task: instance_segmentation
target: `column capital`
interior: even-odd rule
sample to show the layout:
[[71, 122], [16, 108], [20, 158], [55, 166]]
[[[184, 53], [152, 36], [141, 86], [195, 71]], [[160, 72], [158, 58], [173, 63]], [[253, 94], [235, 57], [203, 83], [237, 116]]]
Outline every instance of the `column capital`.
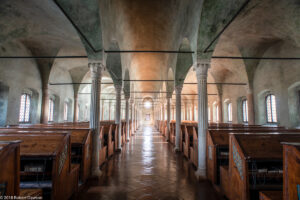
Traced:
[[101, 61], [90, 61], [88, 64], [89, 70], [90, 68], [92, 78], [94, 78], [101, 73], [101, 72], [105, 67]]
[[183, 86], [182, 85], [178, 85], [176, 86], [175, 87], [175, 92], [177, 93], [181, 93]]
[[119, 85], [118, 84], [114, 85], [115, 87], [115, 89], [117, 93], [121, 93], [122, 87], [122, 85]]
[[197, 60], [199, 61], [195, 64], [197, 65], [194, 65], [194, 70], [195, 70], [197, 75], [207, 75], [207, 72], [210, 67], [210, 60]]
[[125, 100], [128, 101], [129, 101], [130, 97], [130, 96], [125, 95]]
[[167, 96], [166, 98], [168, 99], [172, 98], [172, 92], [167, 92], [167, 93], [166, 97]]

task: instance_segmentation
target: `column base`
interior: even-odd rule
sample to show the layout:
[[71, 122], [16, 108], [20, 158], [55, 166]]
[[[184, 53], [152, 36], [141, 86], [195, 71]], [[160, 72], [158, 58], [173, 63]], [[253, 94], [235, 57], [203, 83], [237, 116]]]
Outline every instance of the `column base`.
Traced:
[[196, 178], [199, 180], [207, 180], [206, 171], [206, 169], [201, 169], [199, 167], [195, 173]]
[[100, 169], [98, 168], [96, 169], [92, 169], [91, 176], [91, 178], [100, 178], [102, 175], [102, 173]]
[[179, 153], [180, 151], [179, 147], [175, 147], [174, 150], [175, 153]]

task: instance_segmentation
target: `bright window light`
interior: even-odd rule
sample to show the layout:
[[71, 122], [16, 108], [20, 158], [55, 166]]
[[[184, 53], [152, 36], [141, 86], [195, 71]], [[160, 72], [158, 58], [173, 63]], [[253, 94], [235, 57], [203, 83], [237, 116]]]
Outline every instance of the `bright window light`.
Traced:
[[147, 101], [144, 103], [144, 107], [147, 109], [151, 108], [152, 107], [151, 102]]

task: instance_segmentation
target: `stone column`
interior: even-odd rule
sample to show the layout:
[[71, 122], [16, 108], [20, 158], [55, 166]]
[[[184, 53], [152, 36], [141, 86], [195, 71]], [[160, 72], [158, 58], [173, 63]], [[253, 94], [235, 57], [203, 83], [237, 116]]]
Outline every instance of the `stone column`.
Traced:
[[122, 85], [115, 85], [116, 95], [116, 107], [115, 118], [115, 122], [118, 126], [118, 132], [117, 137], [118, 135], [117, 142], [117, 149], [115, 150], [120, 151], [122, 150], [121, 143], [122, 138], [121, 137], [121, 133], [122, 129], [121, 124], [122, 126], [121, 119], [121, 95]]
[[206, 179], [206, 133], [208, 125], [207, 112], [207, 76], [208, 68], [210, 67], [210, 63], [206, 61], [197, 64], [195, 67], [197, 77], [198, 89], [198, 168], [196, 172], [197, 177], [202, 179]]
[[175, 136], [176, 134], [175, 145], [175, 152], [179, 152], [180, 150], [180, 144], [181, 136], [180, 138], [181, 121], [181, 97], [182, 85], [179, 85], [175, 87], [176, 97], [176, 131]]
[[134, 104], [132, 99], [131, 101], [131, 135], [134, 135], [134, 125], [133, 127], [134, 121]]
[[135, 126], [136, 128], [134, 129], [138, 130], [138, 122], [139, 118], [138, 113], [138, 105], [136, 105], [135, 110], [135, 117], [136, 115], [135, 120]]
[[222, 94], [219, 94], [218, 105], [218, 110], [219, 108], [218, 113], [219, 117], [218, 115], [219, 121], [217, 122], [222, 123], [223, 121], [223, 109], [222, 98]]
[[126, 140], [128, 143], [130, 139], [129, 134], [130, 129], [129, 120], [129, 97], [127, 96], [125, 96], [126, 104], [125, 112], [126, 128]]
[[101, 120], [104, 120], [104, 100], [102, 100], [101, 111]]
[[255, 123], [255, 118], [254, 103], [253, 94], [251, 90], [249, 89], [247, 96], [248, 112], [248, 124], [250, 125], [254, 125]]
[[74, 97], [74, 114], [73, 112], [74, 116], [73, 118], [74, 120], [72, 121], [77, 122], [78, 122], [78, 111], [79, 113], [78, 108], [78, 94], [75, 94]]
[[111, 101], [109, 101], [109, 107], [108, 105], [109, 111], [109, 116], [108, 120], [111, 120]]
[[184, 108], [184, 113], [185, 111], [184, 116], [185, 119], [183, 120], [188, 120], [188, 107], [186, 106], [188, 106], [186, 102], [185, 101]]
[[172, 108], [173, 112], [173, 120], [177, 119], [176, 118], [175, 113], [175, 108], [174, 104]]
[[170, 135], [170, 116], [171, 118], [170, 113], [170, 97], [167, 97], [167, 130], [166, 137], [167, 141], [169, 141]]
[[192, 121], [195, 121], [195, 107], [194, 102], [193, 100], [192, 107]]
[[92, 176], [96, 177], [101, 175], [101, 173], [99, 163], [99, 152], [101, 147], [101, 143], [99, 135], [100, 135], [100, 125], [99, 121], [100, 107], [100, 102], [101, 82], [101, 78], [103, 66], [100, 62], [92, 62], [88, 64], [90, 69], [92, 82], [91, 93], [90, 115], [90, 129], [91, 129], [93, 133], [92, 140], [92, 147], [93, 145], [92, 152], [92, 167], [91, 165], [92, 172]]
[[46, 87], [43, 87], [42, 92], [43, 96], [42, 97], [42, 109], [41, 111], [42, 115], [41, 113], [42, 118], [41, 120], [43, 124], [47, 124], [48, 122], [49, 105], [49, 93], [48, 86], [44, 86]]

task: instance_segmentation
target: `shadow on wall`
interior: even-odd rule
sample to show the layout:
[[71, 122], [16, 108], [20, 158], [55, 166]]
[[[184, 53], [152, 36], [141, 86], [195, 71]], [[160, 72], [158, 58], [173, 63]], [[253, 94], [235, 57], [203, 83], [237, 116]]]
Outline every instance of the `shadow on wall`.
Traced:
[[300, 106], [300, 82], [296, 82], [295, 84], [291, 85], [288, 89], [288, 97], [289, 115], [290, 120], [289, 126], [292, 127], [299, 127], [300, 117], [300, 112], [299, 114]]
[[0, 126], [4, 126], [6, 125], [7, 113], [8, 99], [9, 87], [5, 85], [0, 82]]

